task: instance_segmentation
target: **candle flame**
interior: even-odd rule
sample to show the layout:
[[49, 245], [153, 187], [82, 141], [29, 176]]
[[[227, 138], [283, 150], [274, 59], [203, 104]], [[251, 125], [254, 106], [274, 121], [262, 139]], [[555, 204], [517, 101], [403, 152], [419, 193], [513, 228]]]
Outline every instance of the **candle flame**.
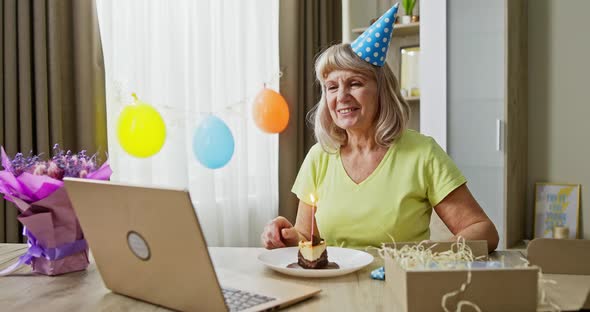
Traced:
[[316, 200], [313, 194], [310, 194], [310, 198], [312, 203], [315, 204]]

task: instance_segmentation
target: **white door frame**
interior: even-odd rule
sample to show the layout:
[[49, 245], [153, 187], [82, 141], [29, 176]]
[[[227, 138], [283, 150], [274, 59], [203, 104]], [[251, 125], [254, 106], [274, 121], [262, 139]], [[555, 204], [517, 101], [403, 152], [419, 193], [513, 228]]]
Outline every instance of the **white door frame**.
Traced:
[[420, 4], [420, 83], [421, 88], [420, 109], [420, 132], [433, 137], [446, 152], [447, 148], [447, 0], [423, 0]]

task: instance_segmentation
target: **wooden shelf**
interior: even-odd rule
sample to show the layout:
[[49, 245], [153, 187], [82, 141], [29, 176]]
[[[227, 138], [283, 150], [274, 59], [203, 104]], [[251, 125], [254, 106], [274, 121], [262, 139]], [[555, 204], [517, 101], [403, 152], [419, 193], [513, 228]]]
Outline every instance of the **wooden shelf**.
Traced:
[[[403, 24], [395, 24], [394, 27], [393, 36], [396, 37], [404, 36], [415, 35], [419, 34], [419, 22], [415, 22], [417, 23]], [[368, 27], [362, 27], [360, 28], [356, 28], [352, 29], [352, 32], [356, 34], [360, 34], [364, 32], [367, 28]]]
[[405, 97], [406, 102], [408, 102], [410, 104], [416, 104], [420, 102], [420, 97]]

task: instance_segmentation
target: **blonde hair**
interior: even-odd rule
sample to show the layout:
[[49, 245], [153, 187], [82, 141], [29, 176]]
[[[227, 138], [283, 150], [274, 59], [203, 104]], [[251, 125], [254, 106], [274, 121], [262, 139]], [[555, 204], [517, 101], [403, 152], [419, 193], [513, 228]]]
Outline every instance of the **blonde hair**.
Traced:
[[309, 113], [308, 118], [313, 124], [316, 138], [326, 152], [336, 152], [347, 140], [347, 132], [335, 125], [327, 106], [326, 97], [325, 79], [333, 70], [350, 70], [376, 80], [378, 93], [378, 107], [375, 126], [375, 141], [379, 146], [389, 147], [403, 132], [407, 127], [410, 117], [410, 107], [400, 94], [399, 84], [390, 67], [386, 64], [382, 67], [373, 66], [356, 55], [349, 44], [338, 44], [330, 47], [318, 56], [315, 63], [316, 79], [320, 84], [322, 92], [320, 100]]

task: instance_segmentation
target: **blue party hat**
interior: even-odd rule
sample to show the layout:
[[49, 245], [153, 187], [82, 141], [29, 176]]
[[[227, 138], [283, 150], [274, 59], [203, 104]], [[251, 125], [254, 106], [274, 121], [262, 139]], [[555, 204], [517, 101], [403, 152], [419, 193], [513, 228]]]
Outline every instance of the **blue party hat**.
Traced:
[[357, 56], [371, 64], [380, 67], [384, 65], [392, 34], [396, 14], [397, 14], [399, 3], [397, 3], [387, 11], [355, 40], [351, 44], [353, 50]]

